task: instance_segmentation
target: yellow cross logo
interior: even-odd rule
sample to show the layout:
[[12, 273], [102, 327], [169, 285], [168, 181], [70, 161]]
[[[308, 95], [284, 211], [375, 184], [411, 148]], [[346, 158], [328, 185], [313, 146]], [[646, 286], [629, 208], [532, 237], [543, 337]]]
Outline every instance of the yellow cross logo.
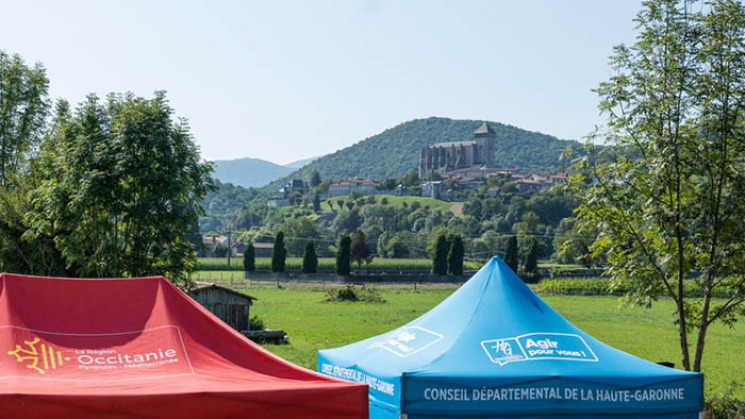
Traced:
[[35, 370], [41, 374], [45, 374], [45, 371], [63, 366], [65, 361], [70, 361], [70, 357], [64, 357], [61, 352], [48, 345], [43, 343], [37, 348], [40, 339], [37, 337], [30, 341], [23, 341], [27, 348], [24, 348], [20, 345], [16, 345], [16, 349], [7, 353], [8, 355], [15, 356], [19, 363], [27, 362], [27, 368]]

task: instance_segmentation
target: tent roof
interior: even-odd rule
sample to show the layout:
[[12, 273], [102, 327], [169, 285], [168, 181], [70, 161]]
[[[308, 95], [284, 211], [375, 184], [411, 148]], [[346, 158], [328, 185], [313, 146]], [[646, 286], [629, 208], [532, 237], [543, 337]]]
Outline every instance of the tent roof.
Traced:
[[301, 368], [272, 355], [230, 328], [162, 277], [126, 279], [67, 279], [1, 274], [0, 282], [0, 409], [11, 417], [182, 418], [222, 418], [240, 415], [265, 418], [288, 417], [329, 417], [366, 418], [366, 386], [338, 381]]
[[400, 394], [378, 394], [371, 386], [371, 399], [382, 400], [395, 404], [400, 396], [403, 404], [421, 401], [423, 394], [414, 394], [418, 385], [425, 389], [437, 384], [449, 383], [460, 388], [474, 386], [521, 386], [527, 383], [584, 382], [596, 385], [627, 388], [632, 381], [637, 386], [677, 382], [692, 382], [693, 387], [700, 386], [702, 376], [657, 365], [608, 346], [575, 327], [544, 302], [496, 256], [459, 289], [437, 306], [420, 317], [391, 332], [339, 348], [319, 352], [319, 367], [321, 371], [332, 372], [328, 365], [348, 366], [378, 377], [387, 377], [388, 381], [395, 384], [394, 377], [401, 377]]

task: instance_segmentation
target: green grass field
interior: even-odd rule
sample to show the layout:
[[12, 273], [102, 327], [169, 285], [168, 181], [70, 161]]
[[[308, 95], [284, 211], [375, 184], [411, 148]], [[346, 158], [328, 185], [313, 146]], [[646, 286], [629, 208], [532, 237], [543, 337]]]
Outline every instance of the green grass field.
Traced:
[[[380, 204], [383, 198], [387, 199], [388, 203], [387, 205], [398, 208], [402, 207], [405, 202], [409, 206], [414, 202], [418, 202], [423, 207], [428, 206], [433, 210], [439, 210], [443, 212], [448, 212], [453, 204], [452, 202], [444, 201], [425, 197], [411, 196], [376, 195], [375, 195], [376, 203]], [[327, 211], [331, 210], [327, 201], [332, 200], [333, 206], [333, 210], [338, 211], [339, 209], [337, 202], [340, 199], [348, 202], [352, 199], [348, 196], [331, 197], [321, 202], [321, 208], [323, 211]], [[368, 198], [367, 196], [363, 196], [362, 199]], [[345, 206], [344, 211], [348, 210]]]
[[[265, 345], [266, 349], [288, 360], [308, 368], [315, 369], [317, 349], [337, 347], [385, 332], [406, 323], [430, 309], [453, 292], [454, 286], [419, 286], [415, 293], [413, 285], [379, 288], [387, 303], [330, 303], [322, 302], [330, 285], [305, 286], [288, 284], [283, 290], [271, 285], [253, 283], [240, 289], [257, 298], [251, 313], [264, 319], [267, 327], [287, 331], [290, 341], [288, 345]], [[650, 309], [635, 307], [620, 307], [616, 297], [550, 296], [542, 297], [556, 310], [581, 329], [612, 346], [654, 362], [669, 361], [681, 365], [676, 329], [673, 323], [674, 306], [666, 301], [657, 303]], [[718, 324], [709, 330], [704, 365], [706, 394], [723, 395], [731, 383], [735, 383], [733, 396], [745, 400], [745, 325], [740, 324], [731, 329]]]

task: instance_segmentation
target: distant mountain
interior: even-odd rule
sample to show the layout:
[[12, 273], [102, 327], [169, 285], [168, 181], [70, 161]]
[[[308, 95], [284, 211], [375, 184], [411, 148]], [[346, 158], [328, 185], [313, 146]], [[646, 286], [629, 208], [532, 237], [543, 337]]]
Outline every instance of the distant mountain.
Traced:
[[[374, 178], [398, 178], [414, 168], [418, 168], [420, 149], [440, 142], [472, 140], [474, 131], [485, 121], [477, 120], [456, 120], [445, 118], [432, 117], [414, 120], [400, 124], [381, 133], [358, 142], [351, 146], [320, 158], [292, 173], [266, 186], [265, 190], [275, 190], [292, 178], [309, 180], [314, 170], [318, 171], [323, 179], [337, 179], [351, 177]], [[496, 133], [496, 156], [495, 161], [498, 167], [509, 168], [518, 168], [528, 171], [549, 172], [561, 169], [560, 154], [568, 145], [579, 145], [577, 141], [561, 140], [553, 136], [525, 130], [512, 126], [486, 120]]]
[[215, 168], [213, 175], [218, 180], [223, 183], [232, 183], [233, 185], [247, 187], [260, 187], [265, 185], [270, 182], [288, 175], [295, 170], [289, 167], [278, 165], [268, 161], [254, 158], [243, 158], [232, 160], [214, 160]]
[[285, 165], [283, 166], [288, 167], [294, 169], [299, 169], [308, 164], [324, 156], [316, 156], [309, 158], [305, 159], [296, 161]]

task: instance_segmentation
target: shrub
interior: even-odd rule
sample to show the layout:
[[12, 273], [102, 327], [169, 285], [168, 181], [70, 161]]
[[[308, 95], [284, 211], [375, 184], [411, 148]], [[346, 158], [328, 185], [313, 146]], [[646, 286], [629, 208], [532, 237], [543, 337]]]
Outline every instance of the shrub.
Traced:
[[386, 301], [375, 288], [367, 288], [364, 286], [358, 287], [348, 284], [340, 288], [329, 290], [324, 301], [329, 302], [349, 301], [350, 302], [381, 303], [387, 302]]
[[264, 330], [266, 327], [263, 319], [256, 315], [250, 317], [249, 322], [249, 330], [253, 331], [256, 330]]

